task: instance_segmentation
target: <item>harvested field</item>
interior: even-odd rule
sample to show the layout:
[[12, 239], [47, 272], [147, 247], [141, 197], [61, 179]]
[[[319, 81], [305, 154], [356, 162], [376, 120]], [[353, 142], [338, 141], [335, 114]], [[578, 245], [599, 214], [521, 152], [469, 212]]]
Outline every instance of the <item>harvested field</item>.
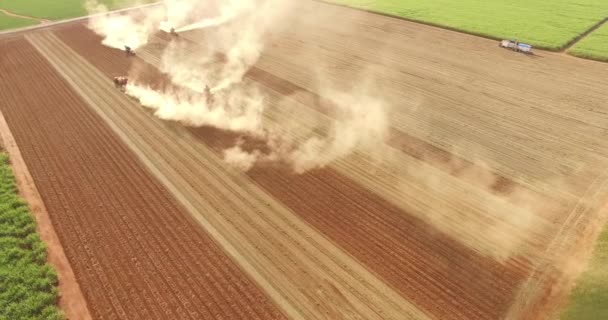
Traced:
[[[226, 164], [223, 152], [241, 140], [243, 149], [269, 151], [262, 138], [206, 126], [199, 127], [163, 120], [112, 85], [111, 77], [127, 74], [139, 84], [173, 91], [170, 76], [161, 72], [167, 59], [163, 52], [174, 43], [193, 55], [212, 39], [214, 30], [181, 32], [179, 39], [158, 32], [133, 58], [101, 44], [102, 38], [80, 24], [70, 24], [37, 31], [0, 43], [8, 72], [0, 83], [10, 104], [0, 106], [30, 168], [95, 317], [141, 318], [190, 317], [329, 319], [456, 319], [543, 318], [561, 304], [574, 275], [561, 273], [569, 255], [587, 235], [590, 220], [603, 218], [601, 209], [608, 198], [605, 167], [608, 162], [606, 102], [602, 88], [608, 85], [606, 65], [551, 53], [530, 57], [501, 50], [491, 41], [362, 12], [311, 2], [299, 2], [296, 7], [300, 15], [289, 30], [276, 30], [257, 64], [247, 71], [243, 84], [258, 87], [266, 99], [261, 123], [298, 143], [312, 137], [322, 139], [339, 115], [332, 90], [371, 92], [391, 106], [389, 135], [377, 153], [362, 149], [330, 161], [326, 166], [297, 174], [285, 163], [259, 162], [246, 172]], [[36, 96], [24, 94], [31, 88], [44, 93]], [[220, 51], [215, 65], [225, 64]], [[46, 81], [32, 81], [35, 75], [43, 75]]]

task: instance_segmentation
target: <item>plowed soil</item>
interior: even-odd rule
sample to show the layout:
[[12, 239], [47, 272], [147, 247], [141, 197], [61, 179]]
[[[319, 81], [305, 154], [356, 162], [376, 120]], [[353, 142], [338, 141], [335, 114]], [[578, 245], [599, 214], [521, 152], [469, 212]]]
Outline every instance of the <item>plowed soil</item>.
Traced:
[[96, 319], [190, 319], [213, 318], [250, 319], [283, 319], [282, 314], [202, 230], [189, 217], [156, 180], [140, 166], [132, 153], [69, 87], [69, 86], [25, 40], [17, 40], [2, 48], [2, 73], [0, 77], [1, 107], [39, 190], [87, 300], [92, 314]]
[[[249, 177], [261, 186], [275, 198], [288, 206], [295, 213], [371, 269], [418, 307], [440, 319], [487, 319], [496, 318], [505, 313], [513, 298], [517, 287], [526, 276], [526, 269], [521, 269], [518, 263], [502, 264], [478, 254], [406, 212], [398, 208], [349, 179], [331, 169], [318, 170], [297, 176], [285, 168], [271, 166], [256, 168], [248, 173]], [[149, 84], [158, 86], [163, 76], [151, 66], [137, 59], [132, 69], [123, 52], [100, 46], [100, 38], [86, 28], [76, 26], [55, 32], [61, 39], [108, 76], [117, 74], [122, 70], [136, 70], [137, 77]], [[221, 149], [232, 145], [239, 137], [224, 131], [207, 128], [192, 128], [190, 132], [221, 155]], [[303, 199], [316, 199], [309, 202]]]

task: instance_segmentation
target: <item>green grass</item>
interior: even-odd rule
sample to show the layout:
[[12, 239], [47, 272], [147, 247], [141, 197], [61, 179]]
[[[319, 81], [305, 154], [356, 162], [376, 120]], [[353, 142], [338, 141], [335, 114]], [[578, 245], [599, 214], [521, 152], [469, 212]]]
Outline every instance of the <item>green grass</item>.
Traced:
[[[87, 15], [84, 5], [85, 0], [0, 0], [0, 8], [8, 10], [14, 13], [40, 18], [52, 20], [59, 20]], [[117, 9], [127, 7], [136, 3], [155, 2], [151, 0], [144, 1], [126, 0], [102, 0], [98, 2], [105, 4], [109, 9]]]
[[600, 236], [595, 246], [593, 255], [587, 270], [578, 278], [574, 289], [571, 293], [569, 303], [561, 315], [561, 319], [568, 320], [587, 320], [608, 319], [608, 226]]
[[556, 50], [562, 48], [569, 42], [601, 20], [608, 16], [608, 1], [603, 0], [473, 0], [327, 0], [332, 2], [394, 15], [431, 24], [494, 38], [516, 38], [520, 41], [528, 43], [540, 48]]
[[57, 0], [53, 1], [45, 0], [0, 0], [0, 8], [2, 8], [17, 14], [52, 20], [57, 20], [87, 15], [83, 5], [85, 0]]
[[56, 272], [46, 263], [46, 247], [37, 234], [34, 220], [25, 201], [18, 196], [13, 174], [6, 154], [0, 152], [0, 319], [16, 320], [21, 319], [40, 319], [51, 320], [64, 318], [57, 306], [58, 293]]
[[[597, 60], [608, 61], [608, 23], [604, 23], [604, 25], [599, 28], [583, 39], [579, 42], [572, 48], [567, 52], [573, 55], [585, 58], [593, 59]], [[606, 303], [608, 304], [608, 300]]]
[[19, 28], [25, 27], [33, 25], [38, 24], [38, 22], [33, 20], [24, 19], [7, 16], [2, 13], [0, 13], [0, 30]]

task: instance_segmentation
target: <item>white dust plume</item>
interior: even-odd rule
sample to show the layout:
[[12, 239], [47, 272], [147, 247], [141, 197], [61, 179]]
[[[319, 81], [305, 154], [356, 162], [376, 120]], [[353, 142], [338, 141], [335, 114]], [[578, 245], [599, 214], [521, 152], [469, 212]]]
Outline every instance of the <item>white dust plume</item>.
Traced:
[[264, 108], [264, 102], [262, 97], [257, 91], [255, 87], [247, 87], [243, 86], [224, 92], [216, 93], [213, 98], [213, 102], [208, 101], [203, 94], [183, 89], [167, 89], [161, 92], [148, 87], [129, 83], [126, 88], [128, 94], [138, 99], [143, 106], [155, 109], [155, 115], [162, 119], [178, 121], [193, 126], [210, 126], [222, 129], [253, 134], [260, 132], [262, 115]]
[[[163, 0], [161, 4], [133, 10], [112, 13], [108, 12], [108, 8], [96, 0], [87, 0], [85, 6], [89, 14], [97, 14], [89, 19], [88, 27], [98, 34], [104, 37], [103, 44], [114, 48], [122, 49], [126, 46], [136, 49], [146, 44], [152, 35], [160, 30], [168, 32], [173, 28], [176, 32], [180, 32], [217, 26], [223, 24], [249, 12], [253, 12], [265, 5], [268, 1], [254, 0], [209, 0], [205, 1], [197, 0]], [[280, 1], [273, 1], [275, 5]], [[131, 4], [138, 5], [138, 1]]]
[[183, 23], [174, 23], [173, 20], [169, 16], [168, 24], [174, 26], [181, 26], [176, 28], [176, 32], [182, 32], [197, 29], [202, 29], [220, 25], [230, 21], [242, 15], [255, 10], [260, 3], [259, 1], [241, 0], [227, 0], [221, 2], [217, 7], [217, 11], [219, 11], [215, 16], [204, 18], [201, 20], [191, 24], [185, 25]]
[[127, 46], [136, 49], [148, 43], [150, 36], [159, 30], [160, 22], [164, 19], [165, 15], [164, 8], [158, 6], [154, 6], [139, 10], [132, 10], [125, 12], [109, 13], [106, 6], [97, 2], [97, 0], [87, 0], [85, 6], [89, 14], [99, 14], [89, 18], [88, 27], [95, 32], [104, 38], [102, 42], [104, 45], [122, 50]]

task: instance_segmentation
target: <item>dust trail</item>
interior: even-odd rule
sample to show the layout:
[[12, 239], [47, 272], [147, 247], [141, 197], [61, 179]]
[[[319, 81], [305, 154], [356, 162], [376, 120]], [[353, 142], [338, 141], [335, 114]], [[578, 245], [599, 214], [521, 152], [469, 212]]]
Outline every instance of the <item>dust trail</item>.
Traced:
[[[244, 0], [229, 0], [225, 1], [222, 1], [218, 8], [219, 14], [213, 17], [207, 18], [194, 23], [182, 26], [176, 29], [176, 32], [182, 32], [197, 29], [201, 29], [220, 25], [235, 19], [239, 16], [255, 10], [257, 4], [256, 1]], [[173, 26], [182, 24], [172, 23]]]
[[[150, 35], [157, 31], [160, 27], [160, 23], [165, 17], [165, 10], [161, 7], [155, 6], [149, 8], [118, 13], [110, 13], [106, 15], [99, 15], [89, 18], [88, 27], [98, 34], [104, 37], [102, 44], [111, 47], [119, 49], [123, 49], [127, 46], [136, 49], [148, 43]], [[108, 13], [108, 8], [104, 5], [97, 2], [97, 0], [86, 0], [85, 7], [90, 14]]]

